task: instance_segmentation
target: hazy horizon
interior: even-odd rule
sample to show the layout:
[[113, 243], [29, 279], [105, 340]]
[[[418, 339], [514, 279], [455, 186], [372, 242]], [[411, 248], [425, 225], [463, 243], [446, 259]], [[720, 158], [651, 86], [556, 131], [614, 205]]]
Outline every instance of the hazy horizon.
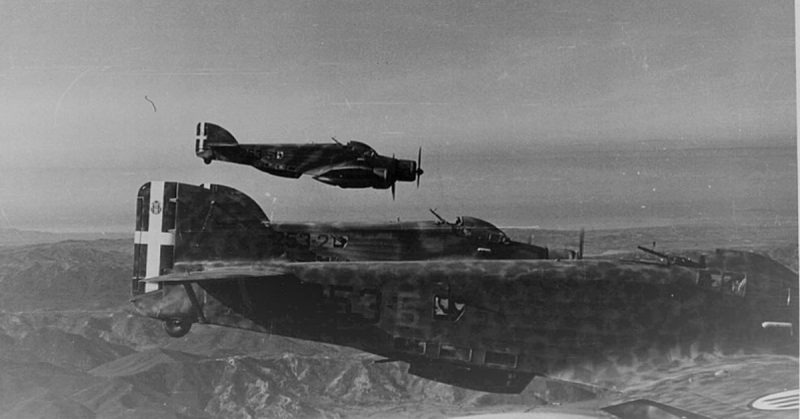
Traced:
[[797, 225], [796, 146], [783, 144], [728, 147], [670, 147], [661, 142], [633, 144], [592, 144], [555, 146], [526, 154], [503, 148], [484, 153], [450, 153], [447, 147], [428, 150], [423, 156], [424, 173], [419, 190], [411, 183], [399, 183], [395, 202], [387, 190], [340, 189], [319, 183], [308, 177], [288, 179], [271, 176], [248, 166], [217, 162], [207, 166], [198, 158], [192, 168], [145, 168], [136, 170], [59, 168], [16, 170], [17, 180], [16, 200], [2, 202], [2, 227], [47, 231], [129, 232], [133, 227], [135, 195], [140, 185], [150, 180], [171, 180], [194, 184], [218, 183], [239, 189], [255, 199], [273, 221], [357, 221], [374, 222], [431, 219], [428, 208], [435, 208], [449, 220], [461, 215], [479, 216], [499, 226], [534, 226], [547, 229], [583, 228], [594, 229], [628, 227], [727, 223]]

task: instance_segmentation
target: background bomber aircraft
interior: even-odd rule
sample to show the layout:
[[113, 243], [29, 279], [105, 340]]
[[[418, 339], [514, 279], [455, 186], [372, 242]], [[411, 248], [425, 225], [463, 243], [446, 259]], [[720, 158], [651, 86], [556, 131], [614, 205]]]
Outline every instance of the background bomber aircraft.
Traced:
[[[138, 199], [137, 232], [148, 228], [151, 219], [161, 223], [165, 235], [176, 228], [178, 205], [180, 201], [182, 211], [191, 211], [191, 215], [181, 214], [181, 219], [196, 217], [204, 219], [204, 228], [210, 228], [210, 223], [230, 222], [237, 226], [258, 224], [258, 228], [268, 227], [273, 245], [281, 249], [280, 259], [295, 262], [328, 261], [388, 261], [450, 259], [572, 259], [582, 257], [582, 234], [578, 250], [551, 248], [511, 240], [502, 230], [485, 220], [468, 216], [457, 217], [456, 222], [449, 222], [430, 209], [438, 221], [419, 221], [376, 223], [336, 222], [332, 223], [312, 222], [274, 222], [268, 219], [257, 204], [240, 191], [221, 185], [205, 185], [197, 186], [174, 182], [151, 182], [141, 188]], [[143, 264], [146, 252], [136, 251], [136, 266]], [[134, 288], [145, 290], [144, 283], [134, 282]], [[146, 236], [137, 233], [137, 240], [144, 241]], [[164, 195], [163, 199], [153, 198], [153, 194]], [[140, 251], [144, 245], [136, 244]], [[174, 242], [174, 236], [166, 241]], [[157, 250], [152, 246], [148, 251]]]
[[[352, 347], [381, 356], [385, 362], [407, 362], [410, 374], [466, 388], [499, 393], [519, 393], [535, 375], [556, 376], [571, 371], [599, 380], [618, 378], [629, 363], [656, 365], [671, 354], [750, 350], [794, 354], [797, 350], [797, 273], [757, 253], [724, 249], [708, 252], [688, 252], [680, 257], [654, 252], [662, 260], [600, 259], [553, 260], [544, 258], [487, 260], [466, 257], [428, 260], [294, 262], [286, 258], [286, 232], [275, 229], [255, 202], [241, 192], [219, 185], [195, 186], [172, 182], [150, 182], [140, 187], [137, 203], [132, 303], [139, 314], [161, 320], [170, 336], [184, 336], [196, 322], [256, 331]], [[743, 394], [721, 394], [712, 406], [693, 392], [686, 392], [692, 411], [652, 401], [631, 401], [609, 407], [606, 411], [620, 417], [682, 417], [705, 418], [704, 412], [748, 412], [746, 398], [796, 388], [796, 376], [793, 382], [762, 381]]]
[[421, 167], [421, 148], [419, 149], [417, 162], [379, 155], [375, 150], [368, 145], [354, 140], [344, 145], [332, 137], [333, 144], [239, 144], [232, 134], [220, 126], [205, 121], [197, 124], [196, 154], [207, 164], [217, 160], [250, 165], [259, 170], [281, 177], [298, 178], [304, 174], [311, 176], [318, 181], [343, 188], [371, 188], [384, 189], [391, 188], [393, 198], [395, 194], [395, 182], [400, 181], [411, 182], [416, 180], [419, 187], [419, 178], [423, 173]]
[[[485, 220], [468, 216], [457, 217], [455, 222], [448, 222], [433, 210], [429, 210], [437, 217], [437, 221], [417, 221], [382, 223], [324, 223], [316, 222], [296, 223], [270, 222], [270, 227], [279, 235], [287, 256], [291, 261], [356, 261], [423, 260], [451, 258], [502, 259], [574, 259], [582, 256], [581, 244], [578, 250], [566, 249], [554, 249], [511, 240], [504, 232]], [[241, 193], [230, 188], [230, 193], [235, 196]]]

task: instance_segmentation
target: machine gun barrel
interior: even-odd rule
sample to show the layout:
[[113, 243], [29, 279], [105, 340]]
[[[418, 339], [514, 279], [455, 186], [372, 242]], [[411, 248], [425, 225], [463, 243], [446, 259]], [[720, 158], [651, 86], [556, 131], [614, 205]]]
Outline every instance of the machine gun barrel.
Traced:
[[686, 257], [670, 255], [663, 253], [641, 246], [637, 246], [637, 248], [643, 251], [654, 255], [665, 260], [668, 265], [675, 265], [693, 268], [705, 268], [705, 263], [703, 263], [703, 259], [701, 257], [701, 262], [697, 262], [691, 259]]
[[669, 258], [669, 255], [655, 251], [656, 250], [651, 249], [641, 246], [637, 246], [638, 249], [662, 258]]
[[429, 208], [429, 210], [441, 223], [446, 224], [450, 224], [433, 209]]

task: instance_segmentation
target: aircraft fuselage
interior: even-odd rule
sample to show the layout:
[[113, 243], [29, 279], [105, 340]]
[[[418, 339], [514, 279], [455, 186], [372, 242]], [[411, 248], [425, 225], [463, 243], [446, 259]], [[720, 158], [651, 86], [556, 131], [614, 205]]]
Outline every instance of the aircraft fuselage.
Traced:
[[[756, 273], [739, 274], [720, 269], [745, 259], [768, 264], [754, 254], [722, 250], [709, 256], [706, 270], [599, 260], [551, 261], [435, 261], [374, 264], [365, 262], [287, 264], [288, 275], [236, 281], [165, 285], [161, 290], [135, 297], [134, 304], [140, 313], [157, 319], [188, 318], [195, 321], [353, 347], [392, 359], [409, 362], [413, 373], [446, 382], [489, 391], [518, 392], [534, 374], [573, 376], [577, 379], [597, 380], [639, 363], [723, 348], [732, 350], [756, 343], [774, 346], [776, 338], [785, 345], [793, 339], [784, 331], [777, 334], [761, 326], [766, 321], [796, 324], [796, 301], [777, 305], [775, 296], [787, 293]], [[491, 372], [499, 377], [498, 383], [479, 378]], [[186, 287], [192, 287], [197, 303], [193, 304]], [[458, 371], [469, 380], [457, 383]]]
[[421, 260], [448, 258], [507, 259], [547, 259], [550, 253], [547, 248], [511, 240], [500, 230], [483, 220], [464, 216], [454, 223], [427, 221], [384, 223], [271, 223], [270, 227], [276, 232], [290, 259], [297, 261], [378, 261]]
[[[488, 237], [501, 231], [483, 221], [462, 216], [462, 223], [422, 224], [427, 227], [415, 230], [412, 222], [358, 229], [346, 224], [271, 224], [256, 203], [241, 192], [220, 185], [196, 186], [170, 182], [151, 182], [139, 190], [134, 255], [133, 304], [140, 314], [164, 321], [167, 332], [177, 337], [187, 333], [192, 323], [207, 323], [353, 347], [410, 364], [410, 373], [464, 387], [496, 392], [520, 392], [536, 373], [592, 381], [616, 378], [627, 368], [705, 351], [788, 348], [787, 353], [797, 353], [797, 274], [767, 257], [743, 251], [686, 252], [680, 257], [643, 261], [599, 259], [559, 260], [541, 258], [486, 260], [483, 255], [499, 256], [509, 240]], [[314, 246], [328, 239], [341, 245], [327, 253]], [[464, 247], [443, 248], [456, 238]], [[492, 250], [471, 252], [476, 243]], [[287, 243], [303, 244], [295, 254]], [[335, 235], [348, 231], [347, 241]], [[461, 251], [449, 259], [447, 251]]]

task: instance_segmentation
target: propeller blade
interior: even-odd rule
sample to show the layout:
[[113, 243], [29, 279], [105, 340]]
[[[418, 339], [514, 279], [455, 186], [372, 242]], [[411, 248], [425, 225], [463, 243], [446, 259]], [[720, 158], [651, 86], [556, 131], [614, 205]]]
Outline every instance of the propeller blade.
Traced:
[[417, 188], [419, 188], [420, 182], [420, 178], [421, 176], [424, 172], [421, 167], [421, 145], [418, 150], [418, 156], [417, 167], [416, 176], [417, 174], [416, 184]]
[[584, 228], [581, 228], [579, 235], [579, 247], [578, 252], [577, 259], [581, 259], [583, 258], [584, 250], [585, 230]]
[[396, 182], [393, 182], [391, 188], [391, 192], [393, 200], [394, 202], [395, 198], [395, 188]]

